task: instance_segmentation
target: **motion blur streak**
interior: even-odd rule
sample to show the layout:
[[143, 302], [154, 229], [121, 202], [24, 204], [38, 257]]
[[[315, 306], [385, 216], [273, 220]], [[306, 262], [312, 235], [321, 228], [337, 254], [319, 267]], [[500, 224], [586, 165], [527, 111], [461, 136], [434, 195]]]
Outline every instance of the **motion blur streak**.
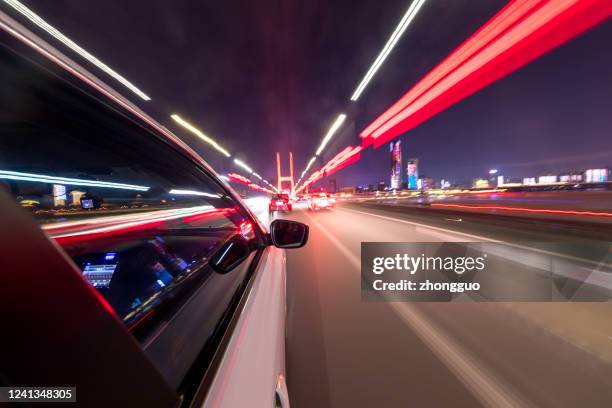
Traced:
[[218, 143], [206, 135], [201, 131], [188, 122], [183, 119], [177, 114], [172, 114], [171, 118], [186, 129], [193, 133], [204, 141], [212, 146], [227, 157], [231, 157], [230, 153], [219, 145]]
[[97, 58], [71, 40], [45, 21], [31, 10], [17, 0], [4, 0], [4, 2], [12, 7], [39, 27], [44, 30], [88, 61], [93, 64], [125, 86], [145, 101], [151, 101], [150, 97], [122, 76]]
[[[419, 337], [423, 342], [440, 360], [485, 406], [510, 408], [530, 405], [525, 403], [524, 398], [519, 396], [518, 392], [503, 382], [480, 364], [458, 344], [446, 335], [418, 310], [410, 305], [403, 303], [389, 302], [390, 305], [406, 325], [410, 327]], [[342, 241], [311, 216], [306, 214], [310, 223], [314, 224], [326, 237], [351, 263], [356, 273], [361, 269], [361, 259], [341, 242]]]
[[518, 392], [494, 376], [492, 372], [481, 365], [456, 343], [437, 328], [422, 314], [410, 304], [390, 302], [391, 306], [398, 314], [415, 332], [427, 346], [485, 406], [510, 408], [522, 406], [530, 406]]
[[246, 177], [236, 173], [228, 173], [227, 177], [228, 177], [230, 181], [237, 182], [241, 183], [245, 185], [251, 184], [251, 180]]
[[75, 241], [80, 241], [86, 239], [95, 239], [104, 236], [127, 232], [128, 231], [154, 227], [166, 221], [180, 219], [185, 222], [201, 220], [202, 215], [212, 216], [226, 214], [230, 211], [236, 211], [232, 209], [219, 210], [209, 205], [184, 209], [156, 211], [129, 215], [97, 218], [92, 220], [84, 220], [76, 222], [54, 224], [50, 226], [43, 226], [44, 230], [51, 233], [51, 237], [63, 244]]
[[356, 89], [351, 97], [351, 101], [356, 101], [377, 71], [383, 63], [403, 33], [412, 21], [425, 1], [426, 0], [414, 0], [412, 3], [380, 53]]
[[580, 216], [589, 216], [612, 217], [612, 213], [602, 212], [582, 211], [566, 210], [544, 209], [525, 208], [519, 207], [495, 206], [462, 205], [456, 204], [444, 204], [432, 203], [431, 207], [446, 207], [467, 209], [488, 210], [494, 210], [511, 211], [535, 213]]
[[169, 194], [178, 195], [187, 195], [202, 196], [214, 198], [219, 198], [219, 195], [210, 193], [196, 191], [190, 190], [173, 189], [169, 191]]
[[330, 175], [337, 171], [338, 171], [350, 164], [352, 164], [360, 159], [361, 146], [348, 146], [343, 150], [331, 159], [323, 168], [326, 175]]
[[[559, 303], [426, 302], [405, 304], [400, 302], [363, 301], [361, 297], [360, 250], [361, 242], [439, 242], [494, 241], [507, 243], [540, 242], [571, 237], [589, 240], [591, 229], [578, 234], [571, 223], [521, 224], [508, 216], [470, 213], [465, 215], [461, 223], [450, 223], [439, 216], [442, 210], [405, 208], [367, 202], [341, 201], [334, 210], [313, 213], [294, 210], [288, 217], [310, 224], [310, 240], [304, 251], [287, 252], [287, 265], [292, 273], [287, 275], [288, 315], [288, 386], [295, 406], [474, 407], [478, 406], [597, 407], [608, 407], [612, 398], [609, 359], [601, 357], [596, 350], [609, 349], [608, 308], [603, 304], [585, 303], [566, 305]], [[534, 253], [526, 249], [539, 262], [565, 263], [554, 254]], [[502, 286], [516, 284], [517, 278], [510, 267], [507, 280], [497, 282]], [[523, 284], [529, 286], [540, 280], [540, 274], [526, 274]], [[543, 316], [553, 316], [554, 320], [538, 320]]]
[[234, 159], [234, 163], [245, 170], [250, 173], [254, 173], [253, 172], [252, 168], [242, 161], [238, 159]]
[[562, 1], [532, 1], [516, 0], [508, 5], [406, 94], [387, 111], [366, 128], [360, 135], [363, 139], [363, 146], [373, 143], [376, 148], [398, 135], [411, 129], [466, 97], [498, 80], [579, 34], [607, 19], [612, 13], [612, 3], [604, 0]]
[[297, 183], [296, 184], [296, 189], [298, 188], [302, 180], [315, 161], [316, 160], [316, 156], [313, 156], [309, 161], [306, 167], [301, 174], [301, 175]]
[[333, 123], [322, 141], [316, 152], [317, 156], [321, 154], [324, 149], [335, 133], [342, 124], [346, 118], [346, 114], [340, 114]]
[[423, 93], [463, 63], [477, 51], [481, 48], [483, 43], [490, 41], [515, 22], [520, 17], [540, 2], [540, 0], [528, 0], [521, 2], [511, 2], [483, 26], [469, 39], [460, 46], [443, 61], [422, 79], [409, 91], [386, 111], [367, 127], [362, 133], [362, 135], [369, 135], [375, 130], [399, 112]]
[[296, 190], [301, 191], [324, 176], [328, 176], [341, 169], [356, 162], [360, 159], [361, 146], [348, 146], [335, 156], [318, 171], [313, 173], [303, 185]]
[[58, 234], [76, 228], [86, 227], [99, 224], [108, 225], [116, 223], [121, 223], [135, 221], [139, 221], [172, 215], [173, 216], [179, 216], [197, 211], [204, 211], [213, 210], [214, 206], [209, 205], [195, 207], [155, 211], [141, 212], [135, 214], [131, 214], [83, 219], [76, 221], [59, 222], [51, 224], [45, 224], [41, 227], [46, 231], [52, 234]]
[[53, 184], [61, 184], [87, 186], [107, 188], [122, 189], [141, 191], [148, 191], [151, 187], [119, 183], [90, 180], [78, 179], [29, 173], [0, 170], [0, 179], [4, 179], [28, 181], [39, 182]]
[[314, 162], [315, 162], [316, 158], [316, 156], [313, 156], [309, 161], [306, 167], [301, 176], [302, 179], [304, 176], [311, 167]]

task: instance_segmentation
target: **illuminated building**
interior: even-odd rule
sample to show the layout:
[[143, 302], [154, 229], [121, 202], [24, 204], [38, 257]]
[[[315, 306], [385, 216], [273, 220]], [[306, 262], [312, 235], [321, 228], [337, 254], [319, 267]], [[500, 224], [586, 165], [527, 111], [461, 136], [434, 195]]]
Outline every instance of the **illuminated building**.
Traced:
[[560, 175], [559, 177], [559, 181], [562, 182], [568, 183], [569, 182], [582, 182], [583, 180], [583, 175], [580, 173], [571, 172], [573, 173], [568, 173]]
[[488, 188], [489, 186], [489, 180], [485, 179], [475, 179], [472, 184], [473, 188]]
[[66, 193], [66, 189], [65, 185], [55, 184], [53, 184], [52, 192], [53, 196], [53, 206], [56, 207], [60, 207], [65, 205], [67, 197]]
[[549, 184], [556, 183], [558, 178], [557, 177], [556, 175], [545, 175], [543, 176], [539, 176], [538, 179], [538, 184]]
[[400, 139], [390, 143], [391, 166], [391, 170], [390, 189], [399, 189], [401, 185], [402, 160], [401, 143]]
[[80, 206], [81, 204], [81, 198], [87, 194], [83, 191], [77, 190], [73, 190], [70, 192], [71, 200], [71, 205], [74, 206]]
[[425, 190], [433, 189], [434, 185], [433, 179], [426, 177], [422, 177], [424, 178], [419, 178], [417, 181], [417, 185], [418, 189]]
[[407, 161], [407, 167], [408, 189], [416, 189], [418, 188], [417, 184], [418, 176], [418, 158], [412, 158]]
[[521, 184], [528, 185], [535, 185], [536, 183], [536, 179], [533, 177], [526, 177], [528, 178], [523, 178], [523, 183]]
[[609, 170], [605, 168], [598, 169], [587, 169], [585, 172], [585, 176], [584, 181], [588, 183], [608, 182], [609, 176]]

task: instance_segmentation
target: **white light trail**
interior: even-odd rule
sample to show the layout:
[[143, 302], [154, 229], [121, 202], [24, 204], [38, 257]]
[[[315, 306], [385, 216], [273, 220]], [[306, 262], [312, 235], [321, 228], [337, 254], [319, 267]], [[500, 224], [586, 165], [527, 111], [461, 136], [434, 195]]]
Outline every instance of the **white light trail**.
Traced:
[[234, 159], [234, 163], [245, 170], [250, 173], [253, 173], [253, 170], [245, 163], [238, 159]]
[[264, 181], [263, 180], [263, 178], [258, 174], [254, 172], [251, 174], [260, 180]]
[[170, 116], [174, 120], [180, 125], [196, 135], [207, 143], [214, 147], [217, 150], [223, 154], [227, 157], [231, 157], [230, 153], [219, 145], [218, 143], [206, 135], [201, 131], [183, 119], [177, 114], [174, 114]]
[[189, 195], [202, 196], [214, 198], [218, 198], [221, 197], [217, 194], [188, 190], [177, 189], [173, 189], [169, 191], [169, 194], [178, 195]]
[[414, 0], [380, 53], [356, 89], [351, 97], [351, 101], [356, 101], [385, 60], [396, 44], [403, 33], [410, 24], [426, 0]]
[[312, 165], [315, 161], [316, 160], [316, 156], [313, 156], [309, 161], [305, 170], [305, 172], [309, 170]]
[[316, 152], [316, 156], [320, 155], [337, 130], [339, 128], [346, 118], [346, 114], [340, 114], [336, 119], [328, 131]]
[[231, 180], [227, 177], [228, 176], [223, 175], [219, 175], [220, 178], [228, 182]]
[[[107, 233], [124, 230], [133, 227], [141, 227], [153, 223], [177, 219], [195, 215], [207, 214], [208, 213], [213, 214], [219, 210], [210, 205], [181, 209], [165, 210], [113, 217], [100, 217], [92, 219], [88, 219], [71, 223], [59, 223], [46, 225], [42, 227], [55, 239], [70, 237]], [[93, 224], [100, 224], [103, 226], [96, 228], [76, 230], [72, 232], [62, 233], [65, 228], [69, 226], [78, 226], [88, 227]], [[59, 229], [54, 235], [53, 230]]]
[[296, 188], [297, 188], [302, 180], [315, 161], [317, 157], [318, 156], [313, 156], [309, 161], [306, 167], [300, 176], [300, 178], [296, 184]]
[[78, 54], [129, 89], [145, 101], [150, 101], [151, 98], [125, 78], [94, 56], [64, 35], [31, 10], [17, 0], [4, 0], [4, 2], [12, 7], [39, 27], [64, 44]]
[[151, 187], [120, 183], [108, 182], [93, 180], [87, 180], [53, 176], [37, 174], [0, 170], [0, 179], [4, 179], [39, 182], [53, 184], [75, 185], [96, 187], [121, 189], [141, 191], [148, 191]]

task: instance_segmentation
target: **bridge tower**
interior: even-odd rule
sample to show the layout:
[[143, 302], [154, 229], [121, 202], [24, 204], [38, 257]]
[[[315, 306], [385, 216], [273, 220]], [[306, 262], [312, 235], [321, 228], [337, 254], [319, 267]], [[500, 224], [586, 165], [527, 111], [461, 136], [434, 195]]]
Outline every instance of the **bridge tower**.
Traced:
[[277, 171], [277, 187], [279, 192], [283, 191], [282, 190], [282, 181], [286, 181], [290, 182], [291, 188], [290, 192], [293, 197], [294, 194], [294, 188], [293, 165], [293, 159], [292, 152], [289, 153], [290, 176], [281, 176], [281, 170], [280, 153], [278, 152], [276, 153]]

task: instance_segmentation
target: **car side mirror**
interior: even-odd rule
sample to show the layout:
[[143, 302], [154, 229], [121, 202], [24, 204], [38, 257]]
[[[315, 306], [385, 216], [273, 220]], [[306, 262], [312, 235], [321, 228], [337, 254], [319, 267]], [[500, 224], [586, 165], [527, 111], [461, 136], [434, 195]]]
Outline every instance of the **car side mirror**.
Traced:
[[305, 224], [299, 222], [287, 220], [277, 219], [272, 222], [270, 228], [270, 234], [272, 243], [277, 247], [282, 248], [298, 248], [302, 247], [307, 243], [309, 234], [309, 227]]
[[210, 258], [209, 263], [212, 269], [221, 274], [228, 273], [245, 260], [251, 252], [248, 241], [241, 235], [237, 234], [231, 238]]

